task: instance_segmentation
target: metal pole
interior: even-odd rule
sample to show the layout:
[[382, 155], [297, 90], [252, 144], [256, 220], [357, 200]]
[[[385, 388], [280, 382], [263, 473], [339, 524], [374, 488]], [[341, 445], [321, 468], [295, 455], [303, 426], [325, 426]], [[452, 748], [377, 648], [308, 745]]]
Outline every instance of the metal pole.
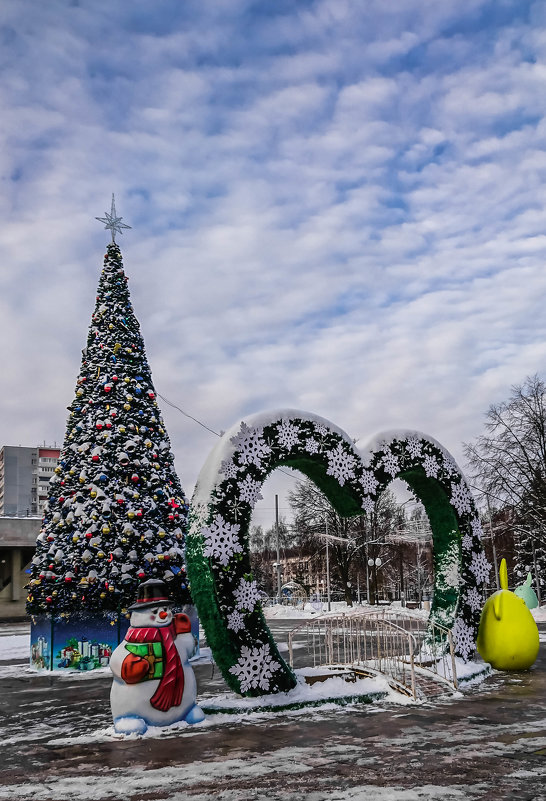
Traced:
[[492, 523], [492, 518], [490, 504], [488, 495], [486, 495], [486, 499], [488, 511], [488, 515], [490, 535], [492, 547], [496, 585], [497, 590], [500, 590], [499, 577], [499, 573], [498, 569], [496, 549], [495, 545], [494, 538]]
[[537, 567], [536, 554], [534, 542], [532, 541], [533, 558], [535, 577], [536, 590], [537, 598], [539, 606], [541, 605], [541, 597], [540, 588], [539, 575]]
[[278, 502], [278, 496], [276, 493], [275, 498], [275, 521], [276, 535], [277, 557], [277, 603], [280, 604], [281, 602], [281, 574], [280, 551], [280, 538], [279, 525]]
[[325, 521], [326, 529], [326, 568], [327, 590], [327, 603], [328, 611], [331, 611], [331, 604], [330, 581], [329, 558], [329, 542], [327, 537], [328, 535], [328, 520], [326, 515]]
[[421, 594], [420, 573], [420, 560], [419, 545], [419, 541], [417, 541], [417, 560], [416, 564], [417, 568], [417, 594], [418, 608], [421, 608], [421, 597], [420, 599]]
[[360, 575], [361, 574], [357, 573], [357, 593], [358, 603], [359, 607], [361, 605], [360, 586]]
[[367, 600], [368, 606], [370, 603], [370, 587], [369, 576], [368, 553], [368, 548], [366, 544], [366, 551], [365, 549], [366, 557], [366, 582]]

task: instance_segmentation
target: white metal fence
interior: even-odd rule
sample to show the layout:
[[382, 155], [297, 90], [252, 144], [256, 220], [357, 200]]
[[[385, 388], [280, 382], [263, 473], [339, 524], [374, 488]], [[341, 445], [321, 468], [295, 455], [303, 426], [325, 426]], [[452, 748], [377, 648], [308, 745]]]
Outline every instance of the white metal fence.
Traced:
[[383, 609], [321, 617], [306, 621], [291, 631], [288, 640], [290, 665], [293, 665], [294, 642], [303, 640], [313, 666], [342, 665], [354, 669], [355, 673], [371, 674], [378, 672], [386, 675], [393, 685], [415, 698], [432, 694], [430, 678], [437, 693], [443, 685], [443, 690], [457, 688], [457, 678], [451, 631], [434, 623], [398, 610]]

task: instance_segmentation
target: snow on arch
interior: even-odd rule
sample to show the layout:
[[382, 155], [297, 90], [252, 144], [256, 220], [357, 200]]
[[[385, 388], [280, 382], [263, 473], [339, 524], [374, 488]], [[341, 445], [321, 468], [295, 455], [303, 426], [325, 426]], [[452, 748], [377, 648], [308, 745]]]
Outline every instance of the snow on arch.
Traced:
[[389, 432], [377, 437], [359, 451], [345, 432], [326, 419], [301, 411], [287, 409], [256, 414], [236, 424], [221, 438], [209, 456], [199, 476], [190, 508], [190, 527], [187, 539], [187, 563], [192, 592], [209, 644], [226, 682], [234, 691], [249, 695], [286, 691], [295, 685], [295, 676], [282, 659], [261, 612], [258, 589], [251, 573], [248, 537], [251, 514], [265, 479], [277, 466], [288, 465], [306, 474], [321, 488], [339, 513], [347, 516], [370, 511], [378, 494], [397, 477], [406, 481], [423, 502], [429, 516], [434, 537], [435, 593], [431, 614], [437, 622], [453, 627], [457, 651], [465, 660], [473, 652], [479, 619], [478, 588], [488, 577], [489, 567], [481, 548], [479, 519], [463, 475], [450, 455], [436, 440], [416, 431]]

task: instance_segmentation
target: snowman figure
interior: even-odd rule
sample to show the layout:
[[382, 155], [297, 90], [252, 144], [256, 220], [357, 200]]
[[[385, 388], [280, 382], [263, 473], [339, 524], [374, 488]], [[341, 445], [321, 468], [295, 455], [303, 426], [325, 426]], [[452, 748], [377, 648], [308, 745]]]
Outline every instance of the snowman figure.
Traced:
[[115, 731], [124, 734], [136, 733], [143, 734], [149, 725], [162, 726], [183, 720], [190, 724], [202, 721], [205, 715], [196, 703], [196, 682], [193, 670], [188, 661], [195, 652], [195, 640], [191, 631], [190, 619], [186, 614], [172, 614], [172, 602], [168, 597], [166, 585], [163, 581], [153, 579], [140, 584], [137, 601], [129, 608], [131, 612], [130, 625], [124, 639], [114, 651], [110, 660], [110, 667], [114, 676], [110, 698]]

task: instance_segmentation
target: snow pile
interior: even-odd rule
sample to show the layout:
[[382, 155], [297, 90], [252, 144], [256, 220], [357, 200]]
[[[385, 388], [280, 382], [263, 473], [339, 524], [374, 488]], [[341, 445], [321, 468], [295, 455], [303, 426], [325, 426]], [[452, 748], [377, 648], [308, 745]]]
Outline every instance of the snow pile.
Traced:
[[28, 661], [30, 657], [30, 634], [21, 634], [19, 635], [9, 635], [0, 637], [0, 661], [14, 660], [23, 659]]
[[[275, 604], [263, 608], [264, 615], [267, 620], [276, 619], [309, 619], [321, 616], [351, 615], [358, 615], [366, 612], [379, 611], [383, 609], [402, 609], [401, 604], [393, 603], [388, 606], [380, 606], [364, 604], [350, 607], [344, 602], [332, 602], [330, 612], [326, 602], [321, 604], [307, 603], [301, 607], [294, 607], [289, 605]], [[404, 613], [414, 617], [428, 618], [428, 611], [424, 609], [411, 609], [403, 608]]]
[[289, 692], [270, 694], [257, 697], [241, 697], [231, 693], [223, 694], [207, 700], [203, 705], [208, 715], [217, 712], [252, 712], [267, 709], [273, 710], [302, 705], [307, 706], [337, 699], [353, 699], [364, 698], [368, 701], [382, 699], [389, 695], [389, 700], [400, 702], [400, 695], [392, 691], [385, 679], [358, 679], [353, 682], [348, 682], [340, 675], [335, 674], [323, 681], [316, 681], [311, 685], [306, 683], [304, 675], [323, 675], [328, 672], [327, 668], [315, 669], [295, 670], [298, 680], [297, 686]]
[[536, 622], [546, 622], [546, 605], [542, 605], [544, 606], [537, 607], [531, 611], [531, 612]]

